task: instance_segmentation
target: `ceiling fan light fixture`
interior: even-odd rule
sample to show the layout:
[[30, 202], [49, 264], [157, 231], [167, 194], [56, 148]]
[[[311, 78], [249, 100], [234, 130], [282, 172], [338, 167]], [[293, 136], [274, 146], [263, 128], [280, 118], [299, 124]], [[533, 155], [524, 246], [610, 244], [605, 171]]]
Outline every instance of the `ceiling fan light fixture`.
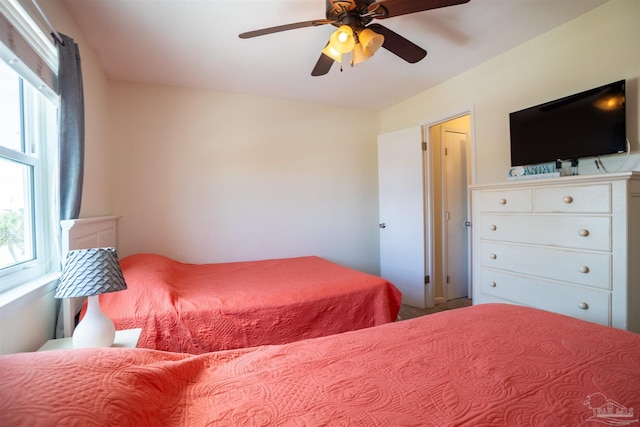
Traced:
[[384, 43], [384, 36], [375, 32], [370, 29], [366, 28], [359, 32], [358, 37], [359, 41], [362, 46], [363, 52], [369, 56], [367, 57], [373, 56], [377, 51]]
[[335, 50], [343, 54], [350, 52], [354, 49], [355, 45], [355, 40], [352, 28], [347, 25], [342, 25], [330, 36], [330, 40], [329, 45]]
[[325, 48], [322, 51], [323, 54], [331, 58], [335, 61], [341, 63], [342, 61], [342, 53], [338, 51], [331, 46], [331, 44], [327, 44]]
[[[376, 23], [370, 24], [373, 19], [383, 19], [467, 3], [471, 0], [326, 0], [326, 19], [318, 19], [275, 26], [238, 34], [241, 39], [251, 38], [300, 28], [313, 27], [329, 24], [338, 27], [330, 37], [328, 45], [323, 50], [311, 74], [313, 76], [327, 75], [334, 61], [342, 62], [342, 55], [352, 52], [351, 64], [362, 62], [374, 55], [377, 50], [382, 47], [409, 63], [415, 63], [425, 58], [428, 52], [424, 49], [386, 27]], [[354, 52], [355, 46], [359, 44], [358, 51]]]

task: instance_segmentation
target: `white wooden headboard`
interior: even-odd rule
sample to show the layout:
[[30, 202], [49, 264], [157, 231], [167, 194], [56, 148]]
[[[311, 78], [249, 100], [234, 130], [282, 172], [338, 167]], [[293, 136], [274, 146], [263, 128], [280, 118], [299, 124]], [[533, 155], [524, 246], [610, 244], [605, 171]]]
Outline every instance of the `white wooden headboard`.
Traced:
[[[102, 217], [86, 218], [61, 221], [62, 247], [62, 260], [66, 259], [66, 254], [68, 250], [102, 247], [116, 247], [116, 228], [117, 216], [104, 216]], [[84, 298], [66, 298], [61, 301], [62, 307], [62, 317], [63, 337], [71, 337], [75, 326], [75, 318], [82, 308]]]

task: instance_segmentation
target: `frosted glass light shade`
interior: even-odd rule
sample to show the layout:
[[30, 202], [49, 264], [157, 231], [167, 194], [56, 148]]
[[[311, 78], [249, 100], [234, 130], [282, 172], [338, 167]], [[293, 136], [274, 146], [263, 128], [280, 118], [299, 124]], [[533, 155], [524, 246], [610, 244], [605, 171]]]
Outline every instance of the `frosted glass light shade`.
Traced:
[[384, 42], [384, 36], [380, 34], [376, 33], [372, 30], [366, 28], [358, 34], [359, 41], [362, 47], [364, 54], [368, 57], [373, 56], [382, 45]]
[[342, 54], [336, 50], [332, 48], [331, 44], [327, 44], [327, 45], [322, 51], [322, 53], [328, 56], [334, 60], [335, 61], [341, 63], [342, 61]]
[[73, 347], [78, 348], [101, 347], [109, 347], [113, 344], [115, 337], [115, 328], [112, 322], [102, 311], [99, 304], [99, 295], [88, 296], [88, 302], [87, 309], [83, 318], [74, 330], [72, 339]]
[[329, 45], [334, 49], [342, 54], [344, 54], [352, 51], [355, 45], [355, 39], [353, 34], [353, 30], [348, 25], [341, 25], [330, 37]]
[[371, 55], [367, 55], [363, 49], [362, 45], [359, 42], [354, 48], [352, 55], [352, 60], [351, 64], [353, 65], [358, 64], [365, 61], [371, 57], [373, 56]]

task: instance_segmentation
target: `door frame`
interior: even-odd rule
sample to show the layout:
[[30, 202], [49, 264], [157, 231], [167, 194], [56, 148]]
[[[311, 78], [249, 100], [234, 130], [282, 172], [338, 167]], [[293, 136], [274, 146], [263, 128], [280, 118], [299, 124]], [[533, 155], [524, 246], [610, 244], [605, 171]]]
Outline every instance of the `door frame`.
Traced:
[[[468, 207], [469, 200], [468, 187], [470, 180], [467, 175], [470, 171], [470, 164], [467, 156], [469, 151], [470, 139], [470, 132], [467, 130], [462, 130], [445, 126], [446, 122], [440, 127], [440, 187], [440, 191], [442, 204], [440, 211], [441, 225], [442, 248], [446, 250], [442, 255], [442, 275], [444, 279], [442, 293], [445, 302], [451, 300], [450, 291], [450, 285], [448, 280], [450, 271], [449, 266], [450, 256], [449, 258], [450, 243], [449, 234], [451, 225], [448, 218], [449, 206], [449, 189], [454, 187], [449, 185], [449, 180], [444, 178], [447, 174], [445, 165], [449, 156], [446, 152], [444, 133], [451, 132], [464, 136], [465, 140], [464, 146], [465, 176], [466, 187], [465, 208], [464, 216], [469, 222], [471, 213]], [[469, 283], [470, 279], [470, 262], [467, 253], [467, 290], [468, 296], [471, 295]], [[467, 226], [466, 230], [467, 246], [467, 251], [470, 246], [469, 238], [470, 236], [469, 229]]]
[[[429, 148], [434, 144], [431, 138], [431, 128], [452, 120], [468, 115], [470, 118], [470, 130], [468, 134], [467, 157], [467, 176], [470, 177], [470, 185], [476, 184], [476, 154], [475, 127], [475, 116], [474, 105], [471, 105], [438, 117], [426, 120], [421, 124], [423, 137]], [[473, 286], [472, 279], [472, 246], [473, 246], [471, 229], [469, 227], [468, 232], [468, 263], [467, 267], [469, 280], [469, 287], [468, 291], [469, 298], [471, 298]], [[425, 188], [432, 188], [434, 178], [430, 176], [433, 169], [432, 165], [433, 157], [427, 153], [424, 160], [429, 166], [426, 170], [430, 172], [425, 174], [424, 181]], [[435, 293], [434, 286], [429, 286], [426, 295], [426, 307], [435, 307]], [[428, 196], [425, 201], [427, 205], [425, 211], [428, 212], [427, 218], [430, 218], [434, 208], [433, 191], [428, 191]], [[469, 190], [467, 188], [467, 218], [471, 221], [472, 203]], [[433, 236], [433, 221], [429, 221], [425, 226], [425, 230], [428, 230], [428, 235]], [[433, 257], [434, 245], [430, 237], [425, 244], [429, 245], [428, 253]]]

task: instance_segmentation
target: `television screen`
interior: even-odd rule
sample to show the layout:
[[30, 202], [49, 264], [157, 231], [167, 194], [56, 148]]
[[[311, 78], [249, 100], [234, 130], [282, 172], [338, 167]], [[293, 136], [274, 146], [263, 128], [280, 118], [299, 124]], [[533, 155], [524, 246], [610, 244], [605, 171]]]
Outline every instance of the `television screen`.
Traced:
[[626, 152], [625, 96], [625, 80], [613, 83], [519, 111], [510, 114], [511, 158], [512, 166], [531, 165], [559, 160], [571, 160], [608, 154]]

